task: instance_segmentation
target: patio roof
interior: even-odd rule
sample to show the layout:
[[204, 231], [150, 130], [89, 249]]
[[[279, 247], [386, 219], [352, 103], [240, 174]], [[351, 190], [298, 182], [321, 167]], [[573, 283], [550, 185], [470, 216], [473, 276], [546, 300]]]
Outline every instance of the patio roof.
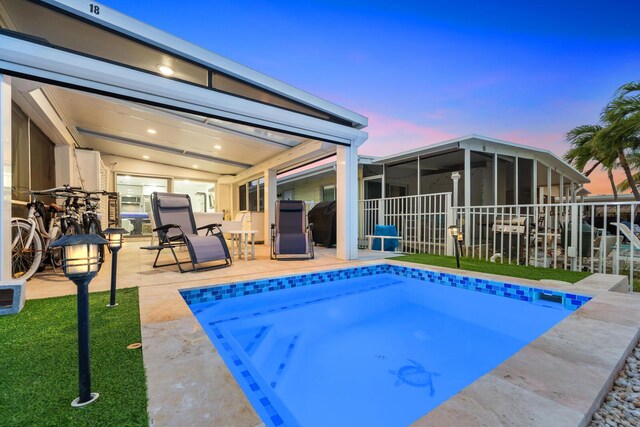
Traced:
[[454, 150], [467, 148], [473, 151], [476, 151], [529, 158], [535, 158], [558, 172], [560, 172], [576, 182], [584, 184], [590, 182], [589, 178], [574, 168], [552, 152], [548, 150], [524, 145], [480, 135], [471, 134], [423, 147], [384, 157], [380, 157], [372, 162], [374, 164], [386, 164], [399, 162], [419, 156], [428, 156]]

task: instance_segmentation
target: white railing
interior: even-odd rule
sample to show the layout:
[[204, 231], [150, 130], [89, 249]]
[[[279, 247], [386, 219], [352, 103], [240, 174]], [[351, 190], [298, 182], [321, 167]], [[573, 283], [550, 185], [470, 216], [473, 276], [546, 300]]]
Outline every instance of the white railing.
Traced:
[[635, 278], [640, 272], [635, 264], [640, 262], [640, 241], [635, 235], [634, 224], [640, 224], [640, 202], [627, 203], [591, 203], [481, 206], [452, 208], [452, 221], [459, 224], [464, 233], [465, 256], [487, 260], [501, 258], [503, 263], [565, 269], [569, 270], [621, 274], [629, 274], [631, 289]]
[[448, 220], [451, 213], [451, 193], [436, 193], [424, 195], [364, 200], [360, 200], [360, 222], [359, 243], [361, 247], [366, 247], [368, 240], [366, 236], [374, 234], [375, 224], [388, 225], [395, 225], [402, 239], [400, 248], [402, 252], [415, 253], [419, 252], [445, 255], [448, 251], [447, 245], [450, 245], [447, 228], [449, 224]]
[[581, 271], [629, 275], [631, 290], [635, 281], [640, 282], [640, 239], [635, 235], [640, 233], [640, 202], [580, 203], [451, 207], [451, 192], [425, 195], [365, 200], [360, 201], [360, 220], [359, 243], [362, 248], [368, 245], [367, 235], [373, 235], [376, 224], [395, 225], [402, 240], [400, 251], [408, 253], [453, 254], [453, 240], [448, 232], [448, 225], [458, 224], [464, 233], [464, 256], [503, 263]]

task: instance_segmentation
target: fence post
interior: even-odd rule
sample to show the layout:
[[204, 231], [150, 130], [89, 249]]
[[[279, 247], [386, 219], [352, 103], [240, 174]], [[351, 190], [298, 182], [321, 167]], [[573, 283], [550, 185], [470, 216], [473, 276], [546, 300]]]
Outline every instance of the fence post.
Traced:
[[573, 203], [571, 205], [571, 241], [570, 245], [573, 249], [573, 255], [571, 262], [571, 267], [573, 271], [577, 271], [578, 256], [580, 256], [580, 249], [578, 246], [578, 237], [579, 222], [582, 220], [579, 216], [579, 209], [577, 204]]
[[452, 256], [456, 255], [454, 252], [455, 248], [453, 242], [453, 240], [449, 234], [449, 227], [456, 224], [457, 216], [456, 208], [451, 205], [451, 196], [449, 193], [446, 198], [446, 224], [444, 232], [445, 236], [446, 247], [446, 251], [447, 255]]

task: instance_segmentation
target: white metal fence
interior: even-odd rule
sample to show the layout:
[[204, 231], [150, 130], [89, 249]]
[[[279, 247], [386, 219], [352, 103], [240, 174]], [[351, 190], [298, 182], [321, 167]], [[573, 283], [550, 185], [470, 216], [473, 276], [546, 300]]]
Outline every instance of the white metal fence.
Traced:
[[451, 192], [426, 195], [366, 200], [360, 202], [360, 243], [363, 248], [369, 243], [366, 236], [373, 235], [376, 224], [395, 225], [402, 240], [400, 249], [407, 253], [452, 254], [453, 241], [448, 232], [448, 225], [458, 224], [464, 233], [464, 256], [509, 264], [527, 265], [571, 270], [629, 275], [632, 289], [635, 278], [640, 284], [640, 240], [636, 235], [640, 235], [640, 202], [582, 203], [451, 207]]
[[446, 255], [449, 242], [447, 229], [451, 206], [451, 193], [437, 193], [425, 195], [364, 200], [360, 200], [360, 224], [359, 243], [361, 247], [366, 247], [368, 240], [366, 236], [374, 234], [376, 224], [395, 225], [401, 238], [400, 251], [411, 253], [421, 252]]
[[632, 286], [638, 267], [634, 265], [640, 261], [640, 241], [635, 234], [640, 231], [640, 202], [627, 203], [585, 203], [485, 206], [453, 208], [453, 221], [460, 225], [464, 233], [465, 256], [487, 260], [500, 258], [503, 263], [565, 269], [569, 270], [621, 274], [628, 274]]

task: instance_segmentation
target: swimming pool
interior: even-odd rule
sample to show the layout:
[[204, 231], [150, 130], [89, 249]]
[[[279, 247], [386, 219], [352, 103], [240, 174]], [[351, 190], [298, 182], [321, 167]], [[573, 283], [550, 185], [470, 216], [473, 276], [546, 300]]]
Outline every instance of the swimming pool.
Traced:
[[588, 301], [589, 297], [385, 264], [180, 291], [264, 423], [271, 426], [346, 426], [359, 425], [382, 426], [407, 426], [492, 369]]

